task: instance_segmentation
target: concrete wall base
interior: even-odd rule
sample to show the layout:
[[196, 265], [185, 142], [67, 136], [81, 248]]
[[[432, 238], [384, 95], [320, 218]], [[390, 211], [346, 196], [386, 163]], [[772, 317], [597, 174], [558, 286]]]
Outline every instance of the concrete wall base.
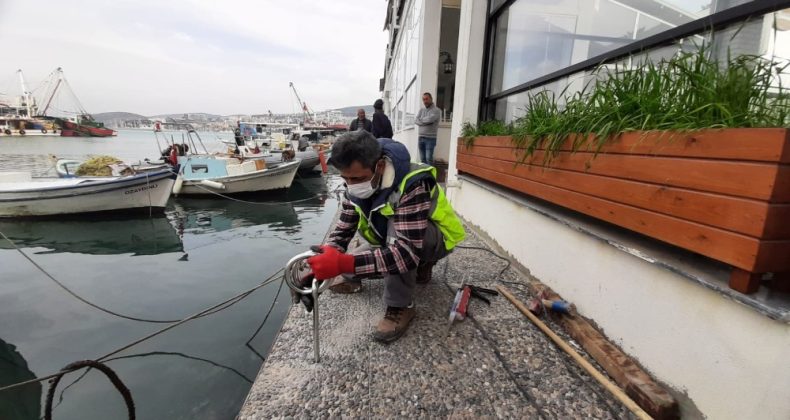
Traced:
[[[577, 306], [580, 314], [595, 321], [610, 339], [642, 364], [654, 377], [688, 396], [706, 417], [718, 419], [742, 419], [747, 418], [790, 419], [790, 359], [786, 352], [790, 345], [790, 324], [775, 320], [697, 284], [677, 273], [642, 259], [563, 224], [481, 185], [462, 179], [448, 191], [454, 207], [461, 216], [476, 226], [534, 275]], [[695, 416], [688, 408], [681, 407], [685, 415]]]

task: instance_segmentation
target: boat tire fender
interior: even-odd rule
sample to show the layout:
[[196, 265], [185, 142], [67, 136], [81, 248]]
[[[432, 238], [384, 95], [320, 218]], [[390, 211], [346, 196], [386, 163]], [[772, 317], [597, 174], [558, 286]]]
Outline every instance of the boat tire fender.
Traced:
[[19, 134], [21, 135], [25, 135], [26, 133], [27, 132], [23, 129], [19, 129]]
[[7, 135], [11, 135], [12, 133], [10, 129], [5, 129], [4, 132]]
[[48, 132], [46, 128], [42, 128], [41, 131], [42, 134], [47, 134], [47, 132]]

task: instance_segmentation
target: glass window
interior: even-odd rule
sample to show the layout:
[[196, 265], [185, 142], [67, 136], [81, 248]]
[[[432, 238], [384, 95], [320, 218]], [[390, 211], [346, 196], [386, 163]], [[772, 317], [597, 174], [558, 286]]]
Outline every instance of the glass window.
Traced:
[[517, 0], [502, 13], [492, 25], [493, 47], [490, 77], [489, 94], [501, 92], [559, 70], [568, 66], [600, 55], [638, 40], [694, 20], [711, 13], [712, 0], [677, 0], [671, 1], [643, 0]]
[[[701, 45], [709, 45], [711, 55], [721, 62], [726, 62], [728, 56], [743, 55], [760, 55], [767, 59], [786, 64], [790, 62], [790, 23], [785, 27], [778, 23], [783, 11], [761, 17], [753, 17], [747, 22], [734, 24], [712, 34], [706, 33], [686, 38], [676, 43], [658, 48], [614, 62], [606, 64], [606, 68], [613, 69], [617, 66], [637, 66], [647, 60], [655, 62], [670, 59], [681, 51], [694, 51]], [[596, 75], [592, 70], [574, 74], [557, 81], [499, 99], [486, 109], [485, 119], [494, 119], [510, 122], [524, 114], [528, 109], [529, 96], [543, 90], [570, 96], [595, 82], [596, 77], [604, 77], [603, 73]], [[781, 73], [777, 73], [773, 81], [773, 86], [786, 88], [790, 87], [790, 71], [786, 69]], [[649, 30], [651, 22], [646, 20], [645, 26], [638, 26]]]
[[390, 65], [389, 73], [390, 86], [389, 84], [391, 102], [390, 115], [394, 131], [398, 131], [413, 125], [413, 113], [410, 112], [413, 93], [408, 91], [409, 85], [415, 80], [417, 72], [417, 62], [419, 43], [419, 23], [422, 18], [421, 1], [412, 1], [411, 9], [402, 17], [402, 34], [394, 51], [394, 55]]
[[416, 75], [410, 82], [405, 95], [404, 115], [403, 122], [404, 127], [410, 127], [414, 125], [414, 120], [417, 111], [419, 98], [419, 93], [417, 92]]

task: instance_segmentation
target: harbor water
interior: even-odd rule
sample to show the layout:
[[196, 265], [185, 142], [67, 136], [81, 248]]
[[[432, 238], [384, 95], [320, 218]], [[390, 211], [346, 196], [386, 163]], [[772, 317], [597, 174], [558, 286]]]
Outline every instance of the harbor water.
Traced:
[[[332, 220], [338, 204], [332, 192], [339, 180], [332, 177], [298, 175], [290, 190], [248, 197], [242, 202], [217, 197], [171, 198], [164, 215], [149, 217], [124, 217], [58, 220], [0, 220], [0, 230], [53, 277], [83, 299], [121, 315], [152, 320], [179, 320], [255, 286], [284, 266], [288, 258], [321, 241]], [[234, 419], [286, 315], [290, 302], [287, 287], [277, 280], [226, 309], [186, 323], [120, 353], [107, 362], [131, 391], [139, 419]], [[0, 238], [0, 386], [54, 373], [73, 361], [96, 358], [163, 327], [168, 324], [133, 321], [101, 311], [70, 295]], [[0, 171], [28, 170], [37, 175], [53, 174], [51, 155], [82, 160], [89, 155], [110, 155], [132, 162], [159, 155], [151, 131], [121, 131], [115, 138], [64, 138], [56, 137], [0, 138]], [[81, 377], [85, 370], [65, 375], [54, 398], [54, 418], [61, 420], [125, 418], [127, 412], [122, 398], [102, 373], [93, 370]], [[0, 413], [12, 413], [20, 419], [40, 419], [48, 384], [43, 383], [0, 392]], [[201, 134], [209, 150], [225, 149], [214, 133]], [[231, 140], [230, 132], [218, 135]]]

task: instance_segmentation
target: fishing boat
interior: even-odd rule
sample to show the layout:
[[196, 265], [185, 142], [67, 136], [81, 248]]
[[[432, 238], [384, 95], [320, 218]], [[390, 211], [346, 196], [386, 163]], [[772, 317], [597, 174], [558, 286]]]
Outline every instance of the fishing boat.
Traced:
[[215, 193], [228, 194], [257, 192], [290, 188], [300, 164], [299, 160], [269, 164], [262, 161], [248, 160], [244, 161], [208, 155], [178, 156], [178, 163], [180, 167], [179, 179], [174, 189], [175, 195], [203, 195]]
[[84, 114], [72, 120], [60, 118], [55, 119], [61, 127], [61, 136], [66, 137], [108, 137], [117, 135], [116, 131], [105, 127], [103, 123], [94, 120], [90, 114]]
[[318, 143], [321, 138], [320, 133], [303, 129], [295, 124], [263, 123], [239, 122], [235, 134], [234, 143], [225, 142], [231, 145], [235, 144], [239, 153], [246, 158], [255, 159], [264, 159], [269, 163], [276, 163], [285, 160], [284, 156], [291, 154], [301, 161], [299, 172], [310, 172], [320, 168], [321, 159], [328, 159], [329, 148], [327, 143]]
[[33, 178], [29, 172], [12, 172], [0, 173], [0, 217], [24, 217], [64, 215], [105, 212], [136, 212], [162, 212], [171, 194], [177, 176], [169, 169], [159, 171], [116, 177], [37, 178]]
[[40, 136], [52, 135], [57, 132], [57, 127], [52, 120], [44, 118], [36, 117], [38, 110], [36, 102], [27, 88], [22, 70], [17, 71], [20, 83], [22, 94], [15, 97], [11, 97], [0, 94], [0, 137], [6, 137], [11, 136], [15, 137]]
[[[91, 114], [87, 112], [80, 102], [64, 75], [62, 68], [59, 67], [51, 73], [46, 85], [44, 107], [39, 116], [51, 118], [62, 128], [61, 132], [61, 136], [68, 137], [107, 137], [116, 136], [117, 132], [104, 126], [104, 124], [95, 120]], [[60, 111], [61, 115], [49, 115], [48, 112], [52, 110], [52, 104], [54, 99], [60, 97], [60, 95], [66, 95], [77, 112], [70, 112]]]
[[[262, 159], [249, 159], [231, 154], [209, 153], [199, 134], [195, 130], [190, 128], [186, 132], [180, 144], [171, 139], [170, 143], [165, 136], [164, 141], [168, 147], [162, 151], [162, 158], [178, 170], [178, 178], [173, 190], [174, 195], [196, 195], [250, 193], [290, 188], [301, 162], [297, 159], [281, 162], [268, 163]], [[154, 131], [157, 146], [162, 150], [158, 132]], [[148, 165], [154, 165], [158, 162], [147, 161]], [[195, 152], [202, 149], [202, 153]]]
[[[79, 166], [85, 162], [84, 160], [62, 159], [57, 159], [54, 155], [51, 159], [55, 162], [54, 167], [57, 176], [61, 178], [70, 178], [78, 176], [77, 173]], [[170, 168], [171, 166], [165, 162], [138, 161], [133, 163], [125, 163], [121, 165], [135, 173], [152, 172]]]

